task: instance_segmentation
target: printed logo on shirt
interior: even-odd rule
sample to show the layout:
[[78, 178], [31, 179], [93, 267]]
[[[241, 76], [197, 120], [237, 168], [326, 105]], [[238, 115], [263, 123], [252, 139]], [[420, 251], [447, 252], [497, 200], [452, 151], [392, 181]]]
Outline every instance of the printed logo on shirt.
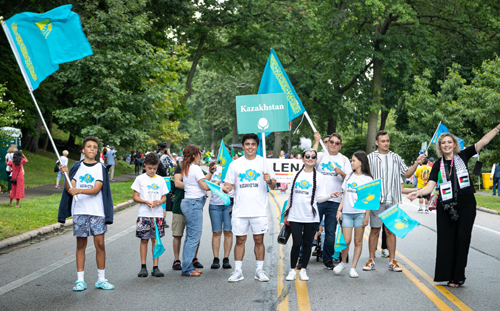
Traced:
[[240, 182], [243, 182], [244, 179], [248, 180], [248, 182], [250, 182], [256, 180], [261, 175], [254, 170], [249, 169], [243, 174], [239, 174]]
[[308, 189], [313, 186], [306, 180], [301, 180], [303, 181], [297, 182], [295, 183], [295, 187], [298, 188], [304, 189]]
[[148, 190], [153, 190], [155, 191], [159, 189], [159, 186], [156, 184], [151, 184], [153, 185], [149, 185], [147, 186]]
[[357, 183], [355, 182], [351, 183], [348, 183], [348, 188], [353, 188], [357, 187]]
[[87, 173], [87, 174], [83, 175], [85, 176], [80, 176], [80, 182], [82, 183], [84, 182], [88, 184], [93, 182], [96, 179], [91, 176], [93, 175], [91, 175]]
[[217, 174], [215, 174], [214, 173], [213, 178], [219, 180], [220, 182], [221, 178], [221, 173]]

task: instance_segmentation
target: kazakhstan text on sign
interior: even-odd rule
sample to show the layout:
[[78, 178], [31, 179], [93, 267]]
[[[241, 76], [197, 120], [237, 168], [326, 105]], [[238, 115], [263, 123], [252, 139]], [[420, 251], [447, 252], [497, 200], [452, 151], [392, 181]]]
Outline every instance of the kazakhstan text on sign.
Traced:
[[250, 133], [286, 131], [289, 131], [288, 118], [288, 106], [286, 94], [282, 93], [277, 93], [273, 94], [267, 94], [240, 96], [236, 96], [236, 105], [238, 132], [239, 134]]

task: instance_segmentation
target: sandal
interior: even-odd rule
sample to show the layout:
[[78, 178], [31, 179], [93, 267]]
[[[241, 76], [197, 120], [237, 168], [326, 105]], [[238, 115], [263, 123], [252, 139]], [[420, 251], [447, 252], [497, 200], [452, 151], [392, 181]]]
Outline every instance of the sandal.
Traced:
[[88, 288], [87, 287], [87, 286], [85, 282], [83, 281], [76, 281], [75, 283], [75, 287], [73, 287], [73, 291], [82, 291]]
[[107, 279], [104, 280], [99, 282], [99, 281], [95, 283], [95, 287], [100, 289], [107, 290], [112, 290], [114, 289], [114, 285], [110, 284]]
[[459, 282], [452, 281], [449, 281], [447, 284], [448, 287], [457, 288], [462, 286], [465, 282], [465, 280], [461, 281], [457, 281]]

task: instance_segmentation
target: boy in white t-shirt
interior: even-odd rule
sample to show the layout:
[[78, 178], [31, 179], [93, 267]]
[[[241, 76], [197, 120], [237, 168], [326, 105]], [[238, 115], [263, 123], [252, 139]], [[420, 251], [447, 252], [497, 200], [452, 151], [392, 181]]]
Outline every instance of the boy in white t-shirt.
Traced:
[[268, 197], [267, 190], [267, 186], [274, 190], [276, 186], [276, 178], [271, 168], [264, 168], [264, 159], [256, 154], [259, 143], [259, 137], [255, 134], [244, 134], [242, 141], [242, 145], [244, 152], [244, 157], [239, 158], [231, 163], [227, 172], [224, 186], [222, 190], [228, 194], [234, 187], [235, 191], [234, 203], [232, 211], [232, 217], [231, 221], [233, 234], [236, 236], [236, 244], [234, 248], [235, 264], [235, 270], [228, 281], [231, 282], [237, 282], [243, 280], [242, 270], [242, 262], [245, 249], [245, 244], [247, 237], [248, 228], [251, 227], [255, 244], [256, 264], [257, 265], [255, 279], [266, 283], [269, 279], [263, 270], [265, 248], [263, 243], [264, 233], [268, 231], [267, 214]]
[[[141, 267], [138, 277], [147, 277], [148, 273], [146, 265], [148, 242], [151, 239], [152, 251], [154, 255], [154, 248], [156, 241], [156, 230], [155, 226], [157, 226], [160, 237], [164, 237], [164, 223], [163, 210], [161, 204], [166, 203], [166, 195], [168, 191], [164, 178], [156, 174], [159, 163], [159, 158], [156, 153], [149, 153], [145, 156], [144, 163], [146, 173], [137, 177], [131, 187], [134, 191], [133, 196], [133, 200], [139, 204], [136, 232], [136, 237], [141, 239], [140, 247]], [[159, 257], [153, 260], [153, 268], [151, 275], [157, 277], [163, 277], [164, 273], [159, 270], [158, 265]]]
[[[106, 290], [111, 290], [115, 288], [105, 277], [105, 252], [104, 235], [107, 231], [107, 224], [113, 223], [113, 205], [110, 190], [106, 167], [94, 159], [98, 151], [99, 140], [94, 137], [86, 137], [83, 142], [84, 160], [75, 163], [69, 172], [69, 176], [72, 184], [72, 189], [66, 182], [59, 210], [58, 221], [63, 223], [68, 216], [73, 216], [73, 234], [77, 239], [76, 261], [77, 267], [77, 275], [78, 279], [75, 283], [74, 291], [84, 291], [87, 287], [84, 277], [85, 254], [88, 236], [94, 236], [94, 245], [96, 249], [96, 259], [98, 271], [98, 280], [94, 287]], [[63, 174], [68, 171], [67, 165], [60, 165], [60, 170]]]

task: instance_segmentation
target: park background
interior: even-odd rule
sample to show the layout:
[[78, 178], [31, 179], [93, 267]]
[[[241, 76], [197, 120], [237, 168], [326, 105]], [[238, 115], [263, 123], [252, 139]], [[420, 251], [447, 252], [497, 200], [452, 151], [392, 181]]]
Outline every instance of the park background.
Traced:
[[[349, 156], [357, 150], [373, 151], [375, 133], [382, 128], [391, 135], [391, 150], [401, 155], [409, 165], [417, 156], [422, 142], [429, 141], [441, 120], [453, 134], [465, 140], [466, 146], [475, 142], [500, 122], [500, 60], [497, 55], [500, 45], [500, 7], [497, 1], [467, 1], [353, 0], [349, 1], [193, 0], [74, 0], [0, 0], [0, 14], [6, 19], [17, 13], [29, 11], [41, 13], [64, 4], [73, 4], [73, 11], [78, 14], [95, 55], [63, 65], [34, 92], [59, 150], [68, 149], [72, 160], [79, 159], [78, 147], [85, 136], [99, 136], [103, 145], [115, 145], [120, 156], [138, 150], [143, 152], [156, 149], [156, 143], [165, 141], [177, 153], [187, 144], [196, 144], [208, 151], [216, 151], [221, 140], [234, 144], [241, 142], [236, 127], [235, 96], [257, 93], [263, 70], [271, 48], [275, 50], [303, 105], [322, 134], [337, 132], [343, 136], [343, 154]], [[4, 33], [0, 37], [0, 127], [10, 126], [22, 129], [22, 147], [31, 162], [25, 165], [28, 186], [38, 186], [56, 178], [52, 170], [56, 159]], [[302, 118], [292, 120], [290, 132], [273, 133], [266, 140], [268, 150], [276, 157], [280, 151], [299, 153], [300, 137], [312, 138], [313, 132], [305, 121], [293, 135]], [[489, 173], [492, 164], [500, 160], [500, 141], [497, 137], [480, 154], [484, 173]], [[117, 174], [133, 171], [120, 160]], [[7, 216], [2, 216], [2, 231], [6, 232]], [[437, 157], [431, 145], [429, 157]], [[47, 218], [55, 220], [51, 213]]]

